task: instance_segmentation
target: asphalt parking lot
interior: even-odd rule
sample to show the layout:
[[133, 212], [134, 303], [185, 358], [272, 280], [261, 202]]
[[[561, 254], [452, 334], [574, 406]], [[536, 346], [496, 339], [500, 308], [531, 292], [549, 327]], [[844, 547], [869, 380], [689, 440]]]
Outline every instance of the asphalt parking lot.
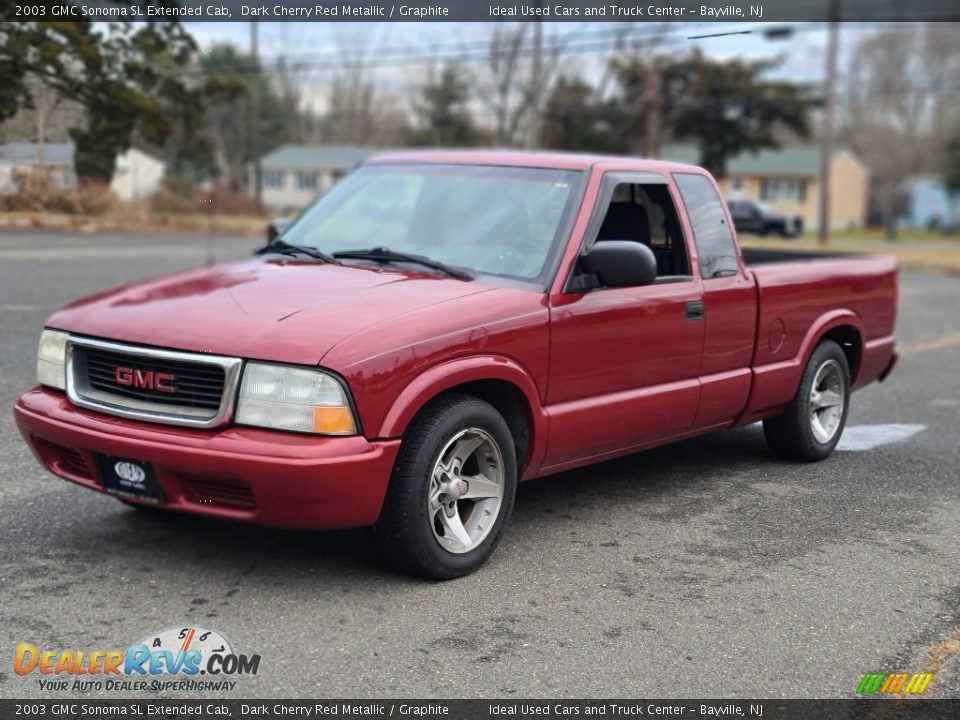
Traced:
[[715, 697], [851, 697], [864, 672], [936, 670], [929, 695], [960, 698], [960, 442], [960, 280], [909, 274], [902, 278], [898, 338], [903, 357], [891, 379], [854, 395], [844, 449], [816, 466], [786, 464], [769, 455], [757, 426], [729, 431], [522, 485], [511, 526], [492, 562], [470, 577], [440, 585], [412, 580], [384, 570], [372, 558], [363, 531], [312, 534], [276, 531], [180, 516], [148, 516], [44, 473], [15, 430], [10, 410], [18, 394], [33, 384], [36, 342], [45, 318], [60, 305], [95, 290], [167, 271], [246, 254], [258, 243], [246, 240], [7, 231], [0, 234], [0, 641], [0, 698], [59, 696], [12, 672], [13, 647], [27, 641], [45, 648], [108, 649], [126, 646], [161, 628], [191, 624], [220, 629], [239, 651], [263, 656], [259, 675], [241, 679], [231, 697]]

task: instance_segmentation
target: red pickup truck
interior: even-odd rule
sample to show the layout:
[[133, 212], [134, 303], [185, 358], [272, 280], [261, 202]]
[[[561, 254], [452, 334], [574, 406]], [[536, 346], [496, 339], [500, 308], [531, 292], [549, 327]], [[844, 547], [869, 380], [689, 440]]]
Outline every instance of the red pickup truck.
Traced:
[[843, 431], [851, 391], [888, 375], [895, 361], [893, 333], [897, 290], [896, 262], [885, 257], [744, 256], [713, 178], [698, 167], [640, 159], [512, 152], [433, 152], [392, 153], [373, 158], [331, 188], [251, 259], [145, 281], [82, 299], [53, 314], [42, 334], [38, 354], [39, 387], [26, 392], [14, 407], [18, 427], [44, 466], [60, 477], [132, 504], [300, 529], [370, 526], [381, 556], [402, 570], [433, 578], [452, 578], [475, 570], [492, 554], [512, 512], [516, 483], [708, 432], [760, 421], [773, 454], [795, 461], [821, 460], [832, 452]]

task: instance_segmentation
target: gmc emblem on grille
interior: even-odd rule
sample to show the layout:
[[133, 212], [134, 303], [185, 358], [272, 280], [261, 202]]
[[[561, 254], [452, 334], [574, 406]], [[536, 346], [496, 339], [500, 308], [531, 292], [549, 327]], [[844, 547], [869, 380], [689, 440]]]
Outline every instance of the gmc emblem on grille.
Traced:
[[153, 390], [158, 392], [171, 393], [175, 392], [175, 388], [170, 384], [175, 380], [175, 376], [171, 373], [148, 371], [118, 366], [114, 370], [114, 378], [117, 385]]

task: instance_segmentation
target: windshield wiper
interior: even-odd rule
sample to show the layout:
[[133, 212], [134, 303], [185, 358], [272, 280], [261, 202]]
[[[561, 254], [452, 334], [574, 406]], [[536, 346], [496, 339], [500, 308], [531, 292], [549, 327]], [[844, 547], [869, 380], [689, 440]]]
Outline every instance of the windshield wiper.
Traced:
[[313, 247], [289, 243], [281, 240], [274, 240], [273, 242], [259, 249], [254, 253], [257, 255], [272, 254], [280, 254], [291, 255], [302, 254], [315, 259], [328, 263], [336, 263], [335, 258]]
[[352, 259], [369, 260], [382, 263], [405, 262], [417, 264], [443, 273], [451, 277], [466, 280], [473, 280], [473, 276], [465, 272], [424, 256], [395, 252], [384, 247], [377, 247], [370, 249], [346, 250], [332, 253], [334, 259]]

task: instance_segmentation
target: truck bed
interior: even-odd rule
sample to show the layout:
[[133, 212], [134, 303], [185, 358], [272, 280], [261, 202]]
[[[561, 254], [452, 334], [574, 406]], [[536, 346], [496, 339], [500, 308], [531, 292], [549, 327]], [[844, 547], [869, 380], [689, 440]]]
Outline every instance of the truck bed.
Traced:
[[[857, 336], [848, 341], [859, 348], [855, 363], [851, 363], [854, 387], [860, 387], [877, 379], [888, 365], [892, 354], [897, 292], [897, 260], [889, 256], [743, 249], [744, 261], [755, 280], [758, 306], [757, 335], [754, 365], [758, 370], [771, 372], [786, 365], [792, 365], [798, 382], [809, 340], [822, 334], [821, 328], [840, 322], [856, 329]], [[774, 399], [777, 394], [770, 388], [763, 388], [767, 398]]]
[[743, 247], [741, 252], [745, 265], [750, 266], [778, 263], [800, 262], [814, 260], [840, 259], [854, 257], [858, 255], [847, 253], [822, 252], [815, 252], [787, 249], [751, 248]]

